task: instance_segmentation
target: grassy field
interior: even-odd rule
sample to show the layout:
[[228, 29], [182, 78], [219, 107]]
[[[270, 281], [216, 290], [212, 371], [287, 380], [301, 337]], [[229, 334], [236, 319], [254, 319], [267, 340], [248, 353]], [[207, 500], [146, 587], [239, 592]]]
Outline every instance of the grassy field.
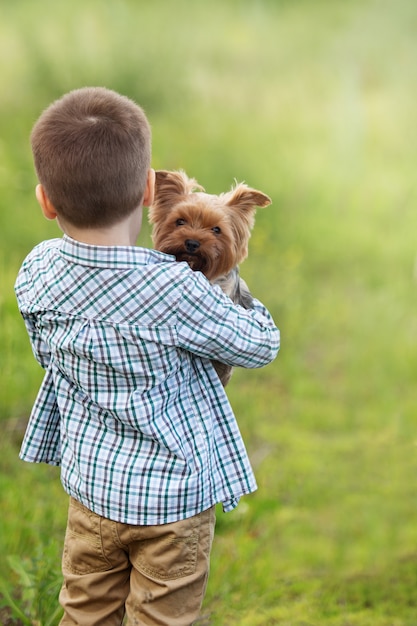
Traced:
[[[14, 300], [13, 283], [22, 258], [40, 239], [57, 236], [56, 226], [42, 219], [34, 198], [35, 181], [28, 141], [31, 126], [42, 109], [67, 90], [90, 83], [108, 86], [136, 99], [145, 107], [153, 127], [153, 167], [185, 169], [213, 194], [228, 189], [236, 177], [272, 196], [273, 206], [259, 211], [243, 275], [256, 295], [269, 307], [282, 333], [282, 351], [275, 363], [259, 371], [236, 371], [228, 390], [258, 478], [259, 490], [228, 515], [219, 514], [210, 581], [200, 626], [416, 626], [417, 622], [417, 385], [417, 259], [416, 165], [417, 7], [414, 0], [213, 0], [136, 2], [129, 0], [55, 2], [51, 0], [3, 2], [0, 24], [0, 418], [3, 428], [0, 449], [1, 516], [0, 521], [0, 589], [14, 616], [27, 625], [56, 626], [56, 597], [67, 502], [56, 469], [20, 463], [17, 457], [22, 430], [43, 374], [33, 358]], [[146, 222], [139, 243], [151, 245]]]

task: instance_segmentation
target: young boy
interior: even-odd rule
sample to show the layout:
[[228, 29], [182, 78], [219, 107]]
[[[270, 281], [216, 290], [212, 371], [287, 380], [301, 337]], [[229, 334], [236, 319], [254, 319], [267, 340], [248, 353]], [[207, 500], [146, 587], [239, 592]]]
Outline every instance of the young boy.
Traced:
[[215, 520], [214, 505], [222, 501], [225, 512], [235, 507], [241, 495], [255, 491], [256, 485], [233, 412], [210, 360], [215, 359], [234, 366], [258, 368], [274, 360], [279, 346], [279, 333], [265, 307], [257, 300], [250, 312], [236, 306], [201, 274], [163, 253], [135, 246], [142, 222], [142, 206], [152, 204], [154, 173], [150, 168], [151, 150], [150, 127], [142, 109], [125, 97], [104, 88], [83, 88], [69, 93], [46, 109], [34, 126], [31, 139], [38, 184], [35, 193], [46, 219], [57, 219], [64, 237], [40, 243], [25, 259], [16, 282], [16, 297], [28, 330], [35, 357], [47, 371], [33, 409], [21, 451], [22, 460], [60, 465], [63, 486], [71, 498], [63, 557], [64, 584], [59, 598], [65, 613], [60, 625], [119, 626], [126, 611], [129, 624], [179, 626], [191, 625], [198, 615], [206, 586]]

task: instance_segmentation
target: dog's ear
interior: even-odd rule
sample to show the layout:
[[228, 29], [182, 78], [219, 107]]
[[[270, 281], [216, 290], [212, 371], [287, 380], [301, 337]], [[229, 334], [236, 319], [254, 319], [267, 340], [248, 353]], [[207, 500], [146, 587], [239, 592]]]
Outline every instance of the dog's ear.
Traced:
[[191, 179], [182, 171], [176, 171], [156, 170], [155, 175], [155, 188], [154, 205], [163, 208], [169, 208], [176, 204], [192, 192], [197, 190], [202, 191], [203, 189], [195, 179]]
[[257, 190], [249, 188], [245, 183], [238, 183], [228, 194], [224, 194], [224, 198], [228, 206], [237, 210], [243, 213], [253, 211], [258, 207], [262, 208], [271, 204], [271, 199], [265, 194]]
[[248, 253], [248, 243], [254, 223], [254, 220], [257, 207], [265, 207], [271, 204], [271, 199], [265, 194], [257, 190], [249, 188], [245, 183], [237, 183], [230, 192], [223, 194], [223, 201], [230, 212], [231, 218], [231, 227], [234, 233], [234, 237], [236, 248], [236, 257], [237, 263], [241, 263], [246, 257]]

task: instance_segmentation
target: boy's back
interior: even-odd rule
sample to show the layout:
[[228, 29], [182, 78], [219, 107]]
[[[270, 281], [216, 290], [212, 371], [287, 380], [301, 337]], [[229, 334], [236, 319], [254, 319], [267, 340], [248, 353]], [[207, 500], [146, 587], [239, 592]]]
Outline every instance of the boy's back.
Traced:
[[[255, 489], [255, 483], [234, 418], [222, 387], [209, 361], [214, 356], [248, 367], [260, 366], [271, 359], [268, 327], [258, 330], [260, 315], [239, 317], [240, 311], [218, 290], [213, 290], [203, 276], [155, 251], [137, 248], [86, 246], [66, 237], [38, 245], [23, 267], [16, 286], [20, 309], [34, 332], [42, 327], [33, 347], [41, 364], [48, 369], [55, 390], [61, 419], [62, 451], [56, 440], [55, 458], [43, 458], [45, 442], [38, 429], [46, 413], [33, 414], [34, 423], [27, 433], [22, 452], [23, 459], [61, 463], [63, 484], [68, 493], [105, 517], [129, 524], [161, 524], [188, 517], [220, 501], [229, 509], [236, 504], [239, 496]], [[36, 405], [45, 406], [45, 384]], [[258, 334], [257, 342], [264, 345], [253, 353], [254, 333]], [[230, 335], [234, 332], [240, 336], [231, 343]]]

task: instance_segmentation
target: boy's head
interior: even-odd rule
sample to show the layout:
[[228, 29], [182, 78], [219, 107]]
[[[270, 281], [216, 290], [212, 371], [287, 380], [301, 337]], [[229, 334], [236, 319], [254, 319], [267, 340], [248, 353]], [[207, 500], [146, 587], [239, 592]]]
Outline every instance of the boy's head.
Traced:
[[101, 228], [111, 226], [125, 218], [140, 206], [145, 192], [151, 157], [151, 135], [150, 126], [142, 109], [130, 99], [104, 88], [82, 88], [70, 92], [50, 105], [41, 115], [32, 130], [31, 141], [35, 167], [39, 181], [58, 216], [64, 222], [80, 228]]

